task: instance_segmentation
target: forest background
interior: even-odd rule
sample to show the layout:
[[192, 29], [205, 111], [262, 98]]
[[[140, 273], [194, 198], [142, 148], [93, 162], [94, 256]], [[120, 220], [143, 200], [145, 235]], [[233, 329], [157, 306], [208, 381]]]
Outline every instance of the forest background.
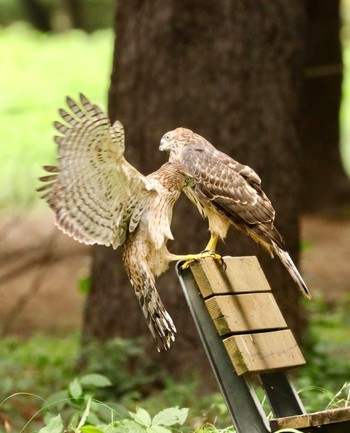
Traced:
[[[0, 371], [2, 386], [0, 401], [19, 392], [28, 392], [44, 398], [72, 383], [84, 364], [88, 371], [104, 374], [114, 385], [107, 396], [131, 411], [139, 404], [155, 413], [167, 406], [190, 406], [190, 425], [194, 428], [209, 421], [215, 423], [218, 417], [225, 423], [225, 410], [219, 395], [211, 390], [204, 390], [194, 371], [179, 384], [166, 370], [156, 375], [154, 364], [144, 354], [140, 340], [110, 340], [109, 347], [95, 346], [82, 354], [80, 345], [84, 306], [90, 282], [91, 248], [78, 244], [60, 234], [53, 225], [52, 215], [35, 193], [41, 165], [53, 162], [55, 153], [52, 123], [57, 117], [57, 108], [63, 105], [66, 95], [75, 96], [82, 92], [106, 109], [113, 56], [114, 1], [73, 1], [1, 1], [0, 29], [0, 128], [2, 136], [0, 147], [0, 231], [2, 238], [0, 254]], [[303, 389], [311, 408], [322, 409], [342, 388], [341, 399], [349, 390], [350, 369], [349, 314], [350, 200], [348, 194], [339, 205], [314, 211], [306, 206], [301, 214], [301, 268], [315, 296], [314, 303], [302, 305], [310, 322], [303, 336], [309, 364], [298, 378], [298, 388]], [[350, 5], [344, 0], [340, 6], [341, 24], [339, 31], [343, 64], [329, 64], [326, 73], [331, 76], [339, 74], [339, 68], [343, 71], [341, 104], [339, 116], [340, 146], [344, 172], [350, 174], [350, 44], [349, 27]], [[6, 401], [0, 408], [0, 425], [24, 426], [41, 407], [36, 397], [21, 396]], [[43, 411], [32, 422], [43, 423]], [[115, 365], [121, 366], [117, 374]]]

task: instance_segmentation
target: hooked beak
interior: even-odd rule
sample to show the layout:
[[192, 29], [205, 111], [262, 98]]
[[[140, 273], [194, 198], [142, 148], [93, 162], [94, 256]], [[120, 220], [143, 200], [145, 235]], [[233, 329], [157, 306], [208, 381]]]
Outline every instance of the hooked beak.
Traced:
[[170, 153], [171, 149], [171, 146], [169, 142], [163, 139], [160, 142], [159, 150], [162, 151], [166, 151], [164, 152]]

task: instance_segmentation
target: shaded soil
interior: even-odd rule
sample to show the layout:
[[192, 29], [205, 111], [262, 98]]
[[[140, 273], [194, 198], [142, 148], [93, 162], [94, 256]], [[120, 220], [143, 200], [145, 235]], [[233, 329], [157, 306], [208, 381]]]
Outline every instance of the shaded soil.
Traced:
[[61, 233], [53, 224], [52, 214], [48, 212], [36, 212], [28, 215], [2, 218], [2, 239], [0, 251], [0, 331], [3, 335], [10, 334], [30, 335], [34, 331], [40, 330], [51, 331], [63, 331], [79, 328], [81, 321], [84, 296], [78, 289], [79, 281], [88, 275], [90, 261], [89, 256], [90, 248], [78, 243]]
[[[49, 331], [66, 331], [76, 329], [80, 326], [84, 301], [84, 295], [78, 288], [80, 280], [88, 276], [90, 263], [90, 248], [76, 242], [64, 235], [53, 226], [52, 214], [46, 211], [37, 211], [24, 215], [4, 215], [0, 217], [1, 225], [0, 232], [2, 240], [0, 248], [0, 331], [1, 335], [17, 334], [25, 336], [38, 330]], [[302, 237], [307, 246], [302, 253], [301, 270], [310, 289], [323, 295], [327, 301], [334, 302], [350, 291], [350, 221], [308, 216], [304, 216], [301, 221]]]

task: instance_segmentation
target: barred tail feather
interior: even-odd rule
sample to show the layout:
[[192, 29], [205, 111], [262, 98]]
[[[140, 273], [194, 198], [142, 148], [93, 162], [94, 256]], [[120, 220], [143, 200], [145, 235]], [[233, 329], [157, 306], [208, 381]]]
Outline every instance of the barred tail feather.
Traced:
[[175, 339], [176, 329], [172, 320], [165, 308], [157, 290], [155, 284], [155, 278], [145, 251], [145, 242], [140, 238], [142, 233], [136, 229], [127, 239], [122, 248], [123, 253], [122, 256], [124, 265], [130, 282], [134, 290], [150, 331], [156, 344], [158, 351], [162, 349], [168, 350]]
[[160, 351], [162, 347], [166, 350], [170, 349], [171, 344], [175, 339], [176, 328], [170, 316], [166, 310], [152, 279], [144, 276], [142, 283], [142, 287], [136, 287], [133, 281], [131, 281], [140, 305], [144, 315], [149, 329], [157, 346], [157, 350]]
[[169, 314], [166, 310], [157, 290], [154, 283], [153, 275], [147, 275], [143, 269], [137, 269], [140, 271], [140, 275], [134, 269], [132, 274], [130, 273], [128, 267], [127, 270], [130, 282], [134, 289], [141, 308], [146, 320], [149, 329], [156, 344], [159, 353], [163, 347], [166, 350], [170, 349], [171, 344], [175, 339], [176, 328]]
[[299, 289], [305, 297], [306, 296], [309, 300], [312, 297], [303, 279], [287, 251], [285, 251], [279, 247], [273, 242], [273, 250], [279, 258], [294, 281], [297, 285]]

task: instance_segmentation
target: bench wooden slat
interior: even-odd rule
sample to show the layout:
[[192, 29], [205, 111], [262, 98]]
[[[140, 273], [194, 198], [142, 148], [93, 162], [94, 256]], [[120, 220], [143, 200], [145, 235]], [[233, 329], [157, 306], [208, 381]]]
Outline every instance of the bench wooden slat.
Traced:
[[191, 271], [202, 294], [205, 299], [214, 294], [237, 293], [242, 293], [266, 291], [272, 291], [256, 257], [252, 256], [250, 257], [224, 257], [226, 266], [226, 270], [219, 266], [215, 260], [210, 258], [205, 259], [191, 265]]
[[[283, 428], [306, 429], [309, 427], [314, 427], [335, 425], [332, 431], [337, 432], [346, 433], [350, 425], [350, 407], [346, 408], [338, 408], [330, 410], [317, 412], [313, 413], [274, 419], [270, 421], [270, 425], [272, 432]], [[341, 423], [338, 431], [336, 424]], [[317, 432], [319, 429], [315, 429]]]
[[267, 293], [260, 293], [248, 294], [226, 295], [215, 296], [206, 300], [205, 303], [210, 315], [214, 322], [220, 336], [236, 333], [240, 333], [250, 331], [257, 331], [288, 328], [281, 312], [277, 305], [274, 297], [271, 292]]
[[227, 351], [237, 374], [241, 375], [248, 372], [252, 372], [256, 373], [276, 370], [278, 369], [291, 368], [305, 364], [305, 360], [296, 342], [292, 333], [288, 328], [284, 330], [231, 336], [223, 340]]

